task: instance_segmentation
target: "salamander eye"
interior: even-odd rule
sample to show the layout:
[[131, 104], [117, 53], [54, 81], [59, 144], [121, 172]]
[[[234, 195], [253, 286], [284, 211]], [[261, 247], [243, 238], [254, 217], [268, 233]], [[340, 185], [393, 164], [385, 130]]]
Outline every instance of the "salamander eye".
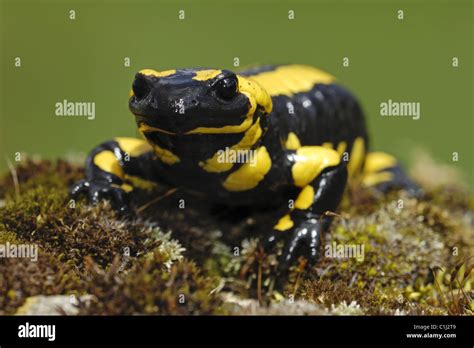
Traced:
[[220, 98], [228, 100], [235, 96], [237, 93], [237, 86], [238, 86], [236, 77], [226, 77], [217, 81], [214, 85], [217, 94]]

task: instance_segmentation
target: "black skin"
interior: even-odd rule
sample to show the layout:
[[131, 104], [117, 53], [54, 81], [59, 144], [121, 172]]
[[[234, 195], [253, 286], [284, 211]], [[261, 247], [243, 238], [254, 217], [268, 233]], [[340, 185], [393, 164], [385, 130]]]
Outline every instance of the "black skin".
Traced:
[[[210, 158], [217, 151], [238, 143], [244, 134], [183, 134], [198, 127], [219, 127], [241, 124], [250, 107], [249, 99], [238, 91], [236, 74], [224, 69], [219, 76], [207, 81], [197, 81], [192, 78], [199, 69], [184, 69], [169, 77], [159, 78], [138, 73], [133, 83], [134, 96], [130, 97], [129, 106], [138, 123], [159, 128], [165, 131], [145, 134], [148, 142], [169, 150], [180, 158], [179, 162], [172, 165], [161, 162], [152, 151], [123, 162], [124, 152], [116, 141], [108, 141], [95, 148], [89, 155], [86, 162], [86, 178], [71, 188], [71, 194], [76, 197], [81, 194], [86, 194], [90, 202], [95, 203], [104, 198], [110, 199], [117, 210], [122, 213], [129, 211], [128, 195], [121, 189], [122, 179], [114, 174], [103, 171], [94, 164], [94, 157], [103, 151], [111, 151], [115, 154], [124, 173], [174, 187], [202, 192], [211, 201], [219, 204], [257, 207], [272, 204], [285, 207], [289, 199], [295, 199], [302, 189], [294, 186], [291, 170], [296, 161], [295, 151], [285, 149], [281, 143], [291, 131], [297, 134], [303, 146], [320, 145], [325, 142], [346, 141], [348, 153], [356, 137], [363, 137], [367, 147], [368, 140], [362, 111], [354, 97], [346, 89], [334, 84], [317, 84], [308, 92], [288, 96], [272, 96], [273, 108], [270, 115], [266, 115], [262, 107], [258, 106], [253, 116], [253, 123], [259, 120], [263, 131], [261, 138], [252, 148], [265, 146], [271, 158], [271, 168], [255, 189], [241, 192], [229, 192], [222, 185], [223, 180], [239, 166], [225, 173], [208, 173], [198, 165], [199, 161]], [[314, 203], [306, 210], [293, 210], [290, 214], [295, 226], [287, 231], [272, 230], [260, 239], [265, 250], [271, 250], [279, 240], [284, 246], [280, 261], [281, 269], [287, 269], [298, 257], [303, 256], [313, 263], [318, 260], [323, 236], [331, 221], [331, 216], [326, 213], [336, 211], [342, 197], [348, 177], [345, 161], [341, 161], [338, 165], [326, 168], [310, 183], [315, 193]], [[395, 181], [381, 184], [380, 189], [386, 191], [395, 188], [408, 188], [415, 196], [420, 193], [419, 188], [409, 180], [400, 168], [387, 168], [395, 173]], [[239, 73], [242, 77], [277, 68], [267, 66]], [[288, 110], [288, 103], [292, 104], [297, 117]], [[178, 111], [180, 106], [186, 110], [184, 115]]]
[[289, 268], [291, 262], [295, 260], [299, 255], [303, 255], [313, 262], [317, 261], [319, 257], [320, 247], [323, 240], [323, 234], [327, 229], [331, 222], [331, 216], [325, 213], [335, 211], [343, 195], [347, 178], [347, 172], [344, 161], [341, 166], [331, 167], [321, 173], [314, 181], [311, 185], [318, 188], [315, 194], [315, 201], [310, 211], [302, 210], [295, 210], [291, 215], [293, 220], [301, 223], [295, 223], [296, 227], [291, 230], [287, 235], [285, 232], [270, 233], [264, 240], [263, 249], [270, 250], [279, 239], [284, 241], [284, 248], [280, 262], [280, 267], [285, 270]]

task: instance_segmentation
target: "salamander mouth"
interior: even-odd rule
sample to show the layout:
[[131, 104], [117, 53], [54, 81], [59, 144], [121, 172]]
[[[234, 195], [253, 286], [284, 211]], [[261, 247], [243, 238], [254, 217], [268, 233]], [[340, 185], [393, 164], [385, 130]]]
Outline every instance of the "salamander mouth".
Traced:
[[202, 110], [198, 109], [189, 109], [186, 114], [180, 114], [168, 107], [157, 108], [153, 109], [146, 105], [141, 105], [132, 97], [129, 103], [130, 110], [134, 115], [139, 129], [144, 133], [158, 132], [170, 135], [209, 134], [245, 133], [255, 120], [256, 112], [252, 115], [248, 115], [248, 104], [241, 110], [232, 110], [228, 109], [224, 111], [218, 109], [214, 112], [209, 109]]
[[[178, 125], [165, 122], [150, 122], [150, 118], [146, 116], [135, 114], [137, 124], [140, 132], [145, 134], [150, 133], [163, 133], [163, 134], [179, 136], [184, 135], [193, 135], [205, 134], [209, 135], [240, 134], [244, 133], [254, 124], [257, 119], [257, 115], [250, 117], [241, 118], [240, 123], [232, 124], [201, 125], [195, 124], [190, 127], [184, 127], [184, 125]], [[162, 118], [162, 120], [166, 118]]]
[[237, 133], [233, 134], [188, 134], [184, 135], [180, 134], [170, 134], [157, 130], [144, 133], [142, 134], [152, 146], [156, 146], [159, 148], [168, 150], [182, 159], [186, 158], [189, 159], [200, 160], [210, 158], [218, 151], [236, 144], [241, 140], [242, 134]]
[[179, 129], [179, 127], [175, 124], [167, 121], [167, 117], [160, 118], [160, 122], [156, 122], [155, 118], [146, 114], [145, 112], [135, 111], [137, 110], [132, 110], [133, 115], [134, 114], [137, 126], [140, 132], [144, 134], [151, 133], [157, 133], [155, 132], [171, 135], [181, 135], [185, 133]]
[[151, 126], [144, 122], [142, 122], [138, 124], [139, 131], [145, 134], [147, 134], [157, 132], [169, 135], [182, 135], [181, 133], [170, 131], [162, 128], [156, 127]]

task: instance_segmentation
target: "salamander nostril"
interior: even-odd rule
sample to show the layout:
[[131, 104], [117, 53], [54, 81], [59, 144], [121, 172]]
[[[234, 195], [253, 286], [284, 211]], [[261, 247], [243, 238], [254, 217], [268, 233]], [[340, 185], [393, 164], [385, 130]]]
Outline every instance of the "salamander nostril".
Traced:
[[149, 94], [150, 90], [150, 86], [148, 81], [147, 81], [146, 77], [141, 74], [137, 74], [134, 81], [133, 80], [132, 88], [135, 95], [138, 99], [141, 99], [145, 97]]

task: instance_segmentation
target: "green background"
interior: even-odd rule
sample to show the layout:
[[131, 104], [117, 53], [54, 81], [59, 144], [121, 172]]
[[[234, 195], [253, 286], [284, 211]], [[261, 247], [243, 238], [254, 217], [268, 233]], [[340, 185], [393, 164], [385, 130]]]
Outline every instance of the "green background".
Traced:
[[[372, 146], [395, 154], [408, 164], [416, 147], [424, 148], [438, 160], [452, 164], [452, 152], [459, 152], [459, 165], [472, 186], [473, 170], [473, 6], [472, 0], [420, 1], [221, 1], [87, 1], [1, 1], [1, 153], [0, 168], [6, 169], [6, 158], [13, 160], [16, 151], [52, 158], [71, 153], [85, 153], [102, 141], [117, 136], [136, 136], [135, 124], [127, 106], [128, 94], [135, 71], [145, 68], [163, 69], [198, 66], [233, 69], [233, 58], [239, 56], [241, 67], [263, 63], [303, 63], [317, 66], [333, 74], [359, 97], [367, 114]], [[421, 119], [379, 116], [380, 103], [388, 100], [421, 102]], [[96, 102], [96, 118], [92, 121], [84, 117], [55, 117], [55, 104], [63, 100]], [[14, 68], [14, 57], [21, 57], [22, 68]], [[342, 57], [350, 57], [350, 67], [342, 67]], [[452, 57], [459, 57], [459, 68], [452, 68]], [[185, 20], [178, 20], [178, 10], [185, 10]], [[295, 10], [295, 20], [288, 20], [288, 10]], [[131, 67], [124, 67], [124, 57], [131, 57]], [[76, 20], [69, 20], [70, 9], [76, 10]], [[397, 19], [398, 9], [404, 10], [404, 20]]]

